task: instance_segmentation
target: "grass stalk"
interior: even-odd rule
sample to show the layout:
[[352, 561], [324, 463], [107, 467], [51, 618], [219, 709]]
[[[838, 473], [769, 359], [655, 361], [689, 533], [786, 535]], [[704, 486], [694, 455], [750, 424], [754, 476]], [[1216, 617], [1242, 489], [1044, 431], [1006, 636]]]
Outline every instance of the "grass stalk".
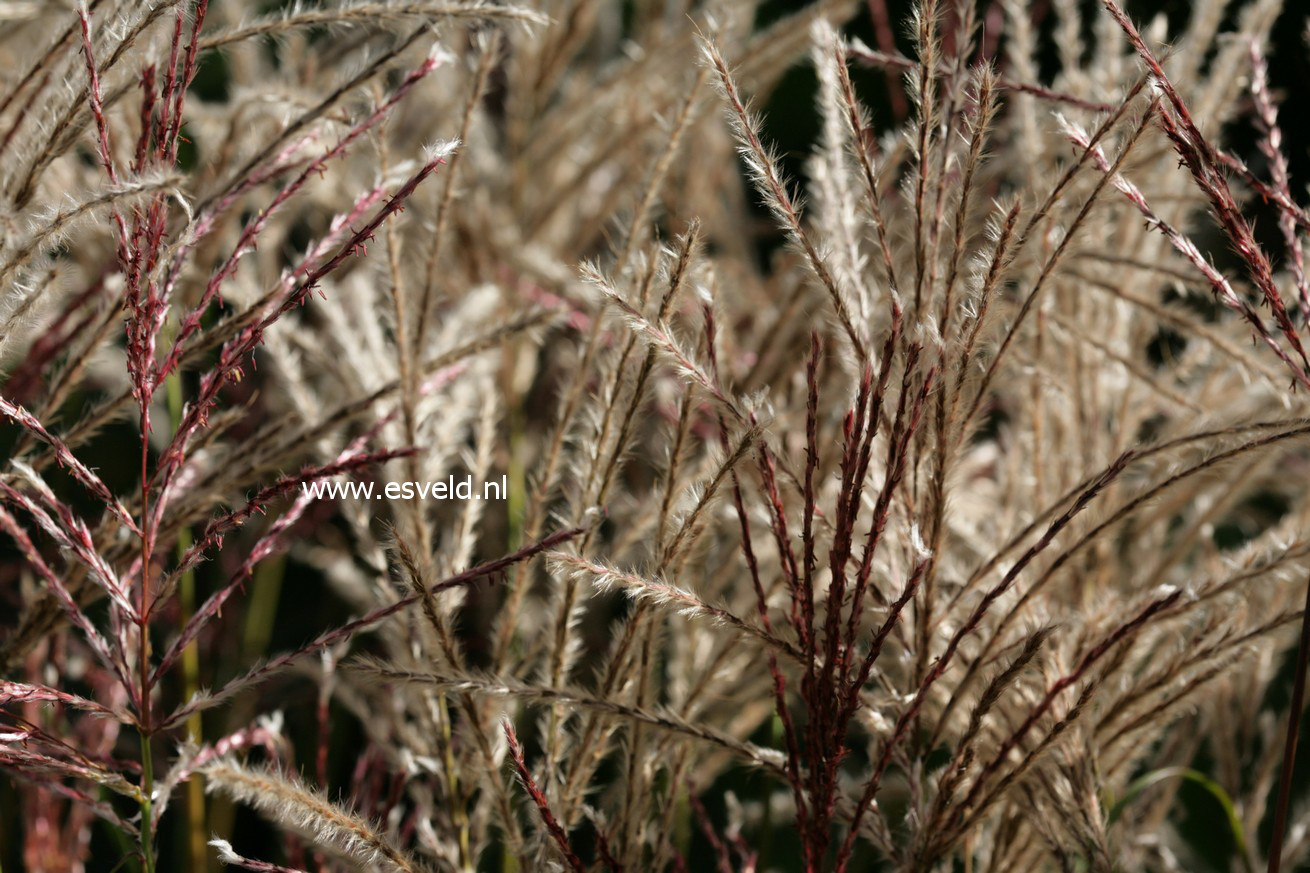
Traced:
[[1279, 873], [1281, 867], [1284, 839], [1286, 835], [1294, 769], [1300, 730], [1300, 722], [1304, 705], [1307, 676], [1307, 660], [1310, 656], [1310, 580], [1306, 587], [1306, 602], [1302, 613], [1301, 628], [1297, 651], [1297, 662], [1291, 700], [1288, 713], [1284, 750], [1282, 758], [1277, 799], [1268, 862], [1268, 873]]

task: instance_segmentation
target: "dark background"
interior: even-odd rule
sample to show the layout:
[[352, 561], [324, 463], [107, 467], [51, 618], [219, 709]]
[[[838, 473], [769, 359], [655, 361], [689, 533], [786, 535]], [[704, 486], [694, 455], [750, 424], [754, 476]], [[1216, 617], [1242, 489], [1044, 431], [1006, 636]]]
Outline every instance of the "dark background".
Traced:
[[[206, 667], [208, 683], [219, 684], [259, 654], [295, 648], [324, 628], [342, 623], [351, 616], [323, 592], [323, 582], [313, 570], [280, 558], [271, 561], [249, 588], [245, 605], [262, 620]], [[1310, 177], [1310, 109], [1305, 86], [1310, 82], [1310, 59], [1303, 38], [1309, 3], [1290, 0], [1272, 36], [1269, 59], [1273, 92], [1285, 104], [1280, 119], [1291, 164], [1294, 191], [1304, 200], [1304, 184]], [[806, 62], [793, 67], [762, 106], [768, 138], [775, 143], [792, 177], [804, 180], [804, 163], [820, 126], [814, 106], [815, 75]], [[1223, 813], [1211, 795], [1187, 782], [1179, 793], [1181, 833], [1210, 870], [1228, 870], [1234, 844]], [[298, 745], [300, 762], [308, 763], [314, 746], [316, 690], [311, 683], [291, 678], [272, 685], [267, 693], [287, 715], [287, 732]], [[334, 788], [348, 784], [363, 742], [354, 719], [334, 710], [329, 768]], [[0, 778], [0, 863], [6, 871], [21, 870], [21, 820], [16, 811], [21, 785]], [[760, 800], [779, 788], [754, 773], [736, 771], [705, 787], [704, 803], [718, 826], [725, 822], [722, 794], [729, 788], [745, 801]], [[900, 88], [899, 78], [856, 67], [853, 76], [880, 132], [895, 118], [888, 87]], [[789, 831], [780, 825], [744, 835], [767, 859], [762, 867], [798, 870], [798, 851]], [[258, 817], [239, 809], [233, 823], [244, 851], [257, 857], [279, 858], [281, 840]], [[1268, 177], [1247, 112], [1225, 131], [1226, 142], [1262, 177]], [[1191, 8], [1185, 0], [1128, 2], [1129, 13], [1140, 22], [1165, 13], [1173, 36], [1183, 29]], [[182, 799], [177, 798], [160, 837], [161, 870], [186, 869], [168, 860], [182, 857], [178, 837], [184, 818]], [[224, 90], [223, 63], [207, 58], [195, 86], [201, 97], [219, 95]], [[97, 828], [95, 853], [91, 871], [109, 871], [121, 853], [105, 828]], [[888, 13], [901, 53], [914, 56], [904, 25], [911, 6], [903, 0], [888, 0]], [[690, 870], [710, 869], [714, 856], [706, 839], [692, 826], [688, 837]], [[207, 716], [207, 733], [247, 722], [253, 714], [252, 701], [243, 701], [226, 714]], [[1286, 710], [1293, 664], [1290, 651], [1285, 657], [1283, 676], [1265, 704], [1279, 714]], [[1257, 203], [1252, 205], [1259, 231], [1273, 252], [1282, 248], [1272, 213]], [[1056, 21], [1050, 2], [1035, 2], [1030, 9], [1045, 46]], [[757, 23], [761, 27], [807, 4], [794, 0], [766, 2]], [[1310, 755], [1301, 755], [1296, 772], [1294, 801], [1310, 800]], [[874, 47], [879, 47], [868, 10], [864, 8], [847, 30]], [[10, 609], [16, 585], [8, 570], [0, 579], [0, 616]], [[200, 575], [201, 597], [223, 572], [203, 564]], [[1053, 50], [1042, 58], [1042, 80], [1048, 84], [1057, 67]], [[1104, 13], [1098, 1], [1083, 3], [1086, 22]], [[1268, 822], [1259, 833], [1246, 839], [1268, 845]], [[1221, 533], [1235, 545], [1243, 538], [1240, 531]], [[124, 431], [122, 444], [136, 444], [136, 434]], [[1208, 765], [1204, 755], [1190, 765], [1204, 771]], [[1216, 245], [1211, 252], [1222, 265], [1225, 252]], [[486, 869], [499, 869], [494, 856], [484, 859]], [[1231, 27], [1239, 9], [1232, 8], [1225, 26]], [[1310, 733], [1307, 729], [1301, 748], [1310, 748]], [[587, 834], [579, 834], [580, 848], [586, 849]], [[984, 20], [988, 2], [982, 2], [979, 14]], [[88, 457], [94, 467], [113, 468]], [[754, 739], [772, 743], [767, 733]], [[864, 869], [878, 869], [870, 859]], [[238, 620], [230, 628], [250, 625]], [[112, 447], [113, 438], [98, 442]]]

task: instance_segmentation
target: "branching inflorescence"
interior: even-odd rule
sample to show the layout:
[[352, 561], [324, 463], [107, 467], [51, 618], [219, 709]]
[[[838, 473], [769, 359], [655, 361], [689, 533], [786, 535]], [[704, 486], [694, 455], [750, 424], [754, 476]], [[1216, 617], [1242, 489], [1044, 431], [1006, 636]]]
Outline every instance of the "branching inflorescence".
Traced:
[[[0, 46], [11, 73], [0, 97], [0, 566], [0, 809], [0, 864], [31, 870], [611, 870], [1168, 870], [1193, 867], [1214, 845], [1191, 834], [1177, 789], [1187, 779], [1223, 806], [1233, 849], [1220, 866], [1296, 865], [1310, 850], [1293, 774], [1305, 682], [1310, 360], [1307, 218], [1288, 118], [1267, 60], [1278, 3], [1255, 0], [1230, 23], [1222, 3], [1198, 2], [1179, 32], [1138, 24], [1113, 0], [1088, 21], [1076, 3], [915, 3], [898, 51], [888, 3], [817, 0], [764, 25], [776, 4], [336, 0], [318, 5], [96, 0], [87, 4], [10, 4]], [[454, 476], [508, 483], [493, 499], [324, 498], [307, 487], [334, 481], [436, 483]], [[819, 136], [803, 171], [770, 143], [799, 108], [769, 101], [795, 64], [814, 68]], [[1250, 155], [1222, 140], [1238, 124], [1255, 133]], [[889, 91], [864, 92], [864, 67], [882, 69]], [[243, 828], [239, 804], [273, 828]]]

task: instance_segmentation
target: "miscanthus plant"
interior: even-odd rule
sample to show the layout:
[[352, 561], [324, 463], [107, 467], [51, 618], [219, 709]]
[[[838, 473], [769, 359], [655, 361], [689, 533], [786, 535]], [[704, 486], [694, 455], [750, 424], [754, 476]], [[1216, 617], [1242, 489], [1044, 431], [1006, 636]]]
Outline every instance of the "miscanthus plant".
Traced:
[[[1265, 54], [1281, 4], [1197, 2], [1181, 25], [1055, 0], [1039, 29], [1027, 4], [924, 2], [898, 22], [882, 3], [822, 0], [762, 23], [755, 2], [336, 2], [296, 5], [185, 0], [0, 3], [0, 394], [4, 612], [0, 624], [0, 863], [29, 871], [284, 870], [1153, 870], [1288, 867], [1310, 856], [1310, 820], [1292, 788], [1307, 643], [1296, 649], [1310, 573], [1305, 189], [1291, 175]], [[790, 119], [751, 110], [797, 65], [815, 74], [819, 131], [810, 155], [779, 157], [769, 143]], [[380, 485], [456, 475], [509, 483], [503, 501], [390, 500]], [[317, 500], [301, 486], [346, 478], [379, 484], [374, 500]], [[1259, 143], [1245, 158], [1225, 140], [1235, 130]]]

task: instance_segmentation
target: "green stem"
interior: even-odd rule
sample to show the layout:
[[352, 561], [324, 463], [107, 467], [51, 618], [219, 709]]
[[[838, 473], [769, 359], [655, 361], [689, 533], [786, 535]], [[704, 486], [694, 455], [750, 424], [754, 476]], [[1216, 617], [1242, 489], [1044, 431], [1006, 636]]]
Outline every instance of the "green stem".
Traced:
[[[196, 871], [204, 871], [208, 865], [206, 846], [204, 796], [203, 786], [197, 777], [187, 783], [187, 840], [189, 868]], [[194, 571], [188, 568], [179, 580], [179, 630], [186, 627], [196, 608], [196, 580]], [[183, 652], [181, 663], [185, 696], [190, 700], [200, 688], [198, 645], [194, 640]], [[180, 426], [184, 405], [183, 389], [180, 372], [174, 371], [165, 381], [166, 396], [173, 433]], [[197, 711], [189, 717], [187, 723], [188, 735], [193, 742], [200, 746], [203, 738], [202, 715]], [[179, 561], [194, 543], [190, 528], [184, 526], [179, 533], [176, 549]]]
[[448, 786], [449, 814], [457, 830], [460, 871], [472, 871], [468, 817], [460, 791], [457, 768], [453, 753], [452, 734], [445, 694], [441, 694], [437, 697], [444, 762]]
[[[189, 869], [202, 873], [208, 866], [205, 826], [205, 803], [204, 790], [200, 778], [196, 776], [187, 781], [186, 807], [187, 811], [187, 852]], [[200, 689], [198, 645], [194, 641], [183, 652], [181, 661], [185, 697], [190, 700]], [[196, 582], [194, 572], [188, 569], [179, 581], [179, 627], [185, 628], [194, 613], [196, 606]], [[195, 712], [187, 719], [187, 734], [198, 747], [204, 739], [201, 713]], [[180, 558], [192, 545], [191, 529], [183, 528], [179, 534], [177, 549]]]
[[521, 399], [512, 406], [508, 417], [509, 433], [509, 449], [507, 509], [508, 529], [508, 548], [512, 551], [522, 546], [524, 518], [526, 514], [526, 499], [527, 485], [524, 458], [524, 416]]
[[140, 734], [141, 746], [142, 780], [141, 785], [141, 809], [142, 821], [140, 829], [140, 843], [143, 859], [144, 873], [155, 873], [155, 864], [152, 834], [152, 801], [154, 777], [153, 772], [153, 759], [149, 735], [143, 730]]

